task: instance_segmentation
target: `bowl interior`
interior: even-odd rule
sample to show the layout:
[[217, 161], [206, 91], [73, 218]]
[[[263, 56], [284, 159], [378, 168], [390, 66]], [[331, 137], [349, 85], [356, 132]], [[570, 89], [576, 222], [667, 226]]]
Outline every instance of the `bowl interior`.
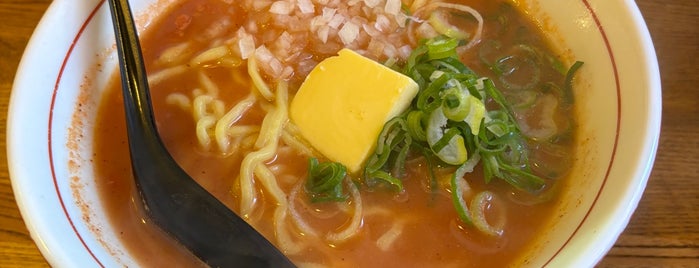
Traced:
[[[531, 14], [560, 51], [574, 59], [584, 61], [586, 65], [579, 71], [575, 95], [579, 125], [576, 154], [571, 179], [562, 202], [557, 205], [557, 220], [549, 222], [546, 232], [535, 242], [532, 250], [519, 261], [529, 266], [577, 267], [594, 265], [612, 245], [625, 226], [641, 195], [651, 168], [657, 144], [660, 120], [660, 83], [654, 51], [644, 23], [636, 6], [627, 1], [583, 0], [514, 1]], [[98, 264], [104, 266], [136, 266], [134, 262], [120, 245], [117, 234], [110, 228], [96, 192], [90, 158], [92, 151], [92, 132], [100, 96], [116, 67], [113, 36], [107, 4], [102, 0], [91, 0], [78, 3], [67, 1], [54, 2], [37, 29], [20, 66], [13, 90], [8, 122], [8, 151], [13, 187], [24, 218], [35, 240], [46, 258], [55, 266], [82, 266]], [[147, 29], [153, 19], [175, 0], [132, 2], [141, 30]], [[69, 26], [57, 31], [52, 25], [60, 22]]]

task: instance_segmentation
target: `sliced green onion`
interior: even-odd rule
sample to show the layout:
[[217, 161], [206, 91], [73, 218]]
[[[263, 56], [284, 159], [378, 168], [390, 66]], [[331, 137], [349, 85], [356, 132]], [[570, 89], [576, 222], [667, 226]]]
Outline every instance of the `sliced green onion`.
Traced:
[[580, 61], [576, 61], [569, 69], [566, 75], [564, 86], [563, 97], [564, 103], [568, 105], [572, 104], [574, 102], [573, 85], [573, 79], [579, 68], [583, 66], [584, 63]]
[[446, 117], [451, 120], [456, 121], [463, 121], [469, 114], [470, 107], [469, 96], [468, 92], [464, 92], [458, 88], [452, 87], [442, 92], [442, 108]]
[[468, 104], [469, 110], [467, 116], [464, 120], [471, 128], [471, 134], [478, 135], [480, 130], [480, 126], [485, 116], [485, 106], [483, 102], [475, 97], [469, 94], [466, 101]]
[[459, 129], [455, 127], [451, 127], [446, 130], [443, 135], [435, 143], [431, 145], [432, 150], [439, 155], [439, 154], [445, 147], [449, 146], [453, 146], [454, 139], [459, 137], [464, 138], [460, 136], [461, 133]]
[[414, 140], [419, 141], [426, 141], [426, 136], [425, 127], [426, 123], [425, 116], [424, 112], [420, 110], [413, 110], [408, 112], [406, 118], [407, 128], [409, 133]]
[[[506, 87], [513, 90], [524, 90], [533, 88], [540, 82], [541, 76], [541, 71], [539, 63], [529, 58], [525, 58], [514, 56], [507, 56], [497, 61], [495, 65], [497, 70], [499, 70], [500, 74], [499, 79], [502, 84]], [[526, 66], [530, 67], [532, 73], [527, 76], [527, 80], [521, 83], [511, 81], [514, 74], [519, 73], [515, 71], [525, 68]]]
[[464, 140], [457, 128], [450, 128], [445, 131], [448, 119], [446, 117], [442, 109], [438, 108], [431, 113], [426, 133], [428, 143], [433, 152], [444, 162], [451, 165], [459, 165], [465, 162], [467, 158], [467, 149], [466, 151]]
[[442, 88], [451, 78], [447, 75], [441, 75], [435, 80], [430, 83], [424, 90], [420, 90], [417, 96], [417, 100], [416, 105], [418, 109], [425, 111], [431, 111], [435, 109], [439, 105], [441, 105], [439, 94]]
[[367, 180], [367, 185], [370, 187], [376, 187], [376, 185], [380, 182], [386, 183], [387, 184], [395, 188], [398, 192], [402, 191], [403, 188], [402, 181], [386, 172], [381, 170], [379, 170], [371, 174], [371, 180]]
[[342, 182], [346, 175], [346, 169], [342, 164], [329, 162], [319, 163], [318, 159], [314, 158], [310, 158], [308, 171], [309, 173], [305, 188], [309, 194], [312, 202], [343, 201], [347, 199], [347, 196], [343, 193]]
[[449, 23], [445, 13], [443, 10], [436, 10], [432, 12], [428, 20], [430, 24], [434, 29], [437, 32], [446, 36], [450, 38], [466, 40], [470, 37], [470, 34], [462, 31]]
[[472, 225], [471, 213], [470, 213], [466, 202], [463, 197], [463, 195], [466, 190], [470, 190], [470, 187], [463, 177], [467, 170], [465, 163], [457, 169], [455, 173], [451, 177], [451, 189], [452, 201], [457, 213], [457, 215], [461, 221], [467, 224]]
[[[416, 81], [420, 88], [408, 111], [386, 123], [377, 142], [376, 150], [367, 161], [364, 172], [366, 185], [373, 187], [377, 185], [386, 185], [401, 191], [405, 162], [411, 150], [420, 152], [425, 158], [429, 167], [430, 186], [433, 190], [437, 188], [433, 167], [444, 164], [458, 167], [451, 179], [452, 200], [460, 219], [467, 224], [474, 225], [480, 232], [496, 236], [502, 233], [502, 220], [493, 225], [485, 219], [485, 207], [496, 197], [490, 192], [479, 193], [470, 202], [471, 211], [463, 196], [470, 188], [463, 177], [466, 172], [471, 172], [477, 163], [482, 162], [484, 177], [487, 184], [494, 178], [499, 178], [516, 188], [534, 194], [540, 193], [546, 186], [547, 181], [535, 174], [530, 167], [528, 144], [517, 123], [513, 108], [526, 108], [534, 103], [539, 93], [537, 86], [544, 85], [549, 81], [541, 81], [541, 64], [553, 64], [552, 68], [557, 68], [555, 59], [542, 57], [540, 51], [525, 45], [517, 45], [505, 52], [498, 43], [486, 43], [482, 45], [478, 57], [491, 67], [503, 84], [509, 89], [533, 88], [516, 96], [507, 95], [520, 101], [511, 103], [495, 85], [493, 80], [477, 75], [460, 61], [455, 49], [464, 42], [444, 35], [430, 40], [421, 40], [402, 68], [403, 73]], [[555, 94], [564, 97], [568, 94], [572, 103], [571, 85], [574, 74], [582, 63], [576, 63], [568, 71], [565, 83], [567, 92]], [[447, 21], [433, 14], [437, 24]], [[443, 29], [445, 33], [449, 33], [448, 25]], [[500, 52], [510, 53], [503, 57]]]
[[491, 225], [486, 218], [485, 213], [488, 207], [488, 204], [492, 202], [495, 197], [493, 193], [489, 191], [482, 191], [474, 196], [471, 202], [472, 222], [475, 227], [482, 232], [491, 236], [500, 236], [503, 234], [504, 220], [505, 214], [500, 212], [499, 216], [499, 220], [497, 225]]
[[529, 171], [521, 168], [517, 168], [510, 165], [504, 164], [502, 160], [498, 160], [499, 166], [503, 171], [501, 176], [497, 176], [506, 181], [511, 185], [517, 188], [531, 193], [535, 193], [543, 189], [545, 185], [545, 180], [538, 176], [534, 175]]
[[[408, 132], [407, 121], [402, 117], [396, 117], [386, 123], [378, 138], [376, 151], [370, 157], [367, 161], [364, 172], [366, 184], [371, 187], [377, 186], [378, 182], [384, 182], [395, 187], [397, 191], [402, 191], [402, 183], [398, 177], [402, 177], [404, 172], [405, 160], [412, 142], [411, 136]], [[399, 152], [395, 156], [393, 152]], [[393, 174], [388, 173], [389, 169]]]
[[427, 53], [430, 60], [448, 58], [453, 57], [457, 57], [455, 48], [459, 46], [459, 42], [457, 39], [449, 38], [435, 38], [427, 41], [426, 43], [427, 49]]

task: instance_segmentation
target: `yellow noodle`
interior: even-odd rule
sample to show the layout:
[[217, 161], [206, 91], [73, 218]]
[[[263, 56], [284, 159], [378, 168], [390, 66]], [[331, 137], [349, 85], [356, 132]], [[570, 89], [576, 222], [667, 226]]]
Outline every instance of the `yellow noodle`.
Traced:
[[197, 120], [210, 115], [214, 116], [215, 118], [219, 118], [223, 116], [224, 111], [225, 107], [224, 103], [220, 100], [216, 99], [212, 96], [208, 95], [200, 95], [195, 97], [193, 103], [193, 115], [196, 121]]
[[204, 71], [199, 71], [198, 76], [200, 84], [202, 85], [204, 89], [206, 89], [208, 95], [215, 97], [217, 97], [219, 93], [219, 88]]
[[[271, 143], [255, 152], [248, 153], [244, 158], [241, 164], [239, 182], [240, 180], [241, 200], [241, 214], [246, 217], [252, 212], [255, 200], [256, 200], [256, 193], [254, 187], [253, 172], [257, 165], [272, 158], [275, 155], [277, 144]], [[263, 136], [263, 133], [259, 134]]]
[[211, 128], [215, 125], [216, 119], [212, 116], [205, 116], [198, 120], [196, 124], [196, 133], [197, 139], [200, 145], [205, 149], [209, 149], [211, 144], [211, 140], [209, 132]]
[[293, 184], [299, 180], [300, 178], [294, 175], [286, 174], [284, 174], [278, 177], [278, 181], [282, 184], [289, 185]]
[[253, 56], [248, 59], [248, 72], [255, 88], [259, 94], [263, 96], [266, 100], [271, 101], [273, 100], [274, 96], [267, 84], [264, 81], [260, 75], [256, 60], [254, 56]]
[[402, 233], [404, 225], [404, 221], [396, 221], [390, 229], [380, 237], [376, 241], [377, 247], [383, 251], [387, 251], [399, 237]]
[[205, 95], [205, 91], [199, 88], [196, 88], [192, 90], [192, 95], [194, 98], [198, 97], [202, 95]]
[[285, 128], [283, 132], [282, 133], [282, 139], [284, 143], [292, 148], [297, 152], [303, 154], [301, 155], [309, 156], [313, 156], [315, 155], [313, 151], [310, 146], [307, 145], [296, 137], [289, 133]]
[[217, 122], [215, 130], [215, 135], [218, 146], [221, 152], [227, 153], [229, 148], [230, 144], [229, 138], [233, 133], [229, 132], [233, 124], [235, 124], [243, 115], [247, 110], [253, 106], [256, 101], [256, 98], [254, 94], [249, 94], [246, 98], [241, 101], [232, 108]]
[[383, 215], [383, 216], [391, 214], [389, 210], [383, 207], [372, 206], [364, 210], [364, 215], [367, 216]]
[[233, 126], [228, 129], [227, 130], [227, 135], [234, 137], [239, 136], [246, 136], [255, 133], [259, 133], [260, 129], [260, 127], [256, 125], [242, 125], [240, 126]]
[[239, 143], [241, 149], [250, 149], [254, 147], [254, 144], [257, 138], [257, 136], [251, 136], [244, 137]]
[[190, 64], [195, 65], [200, 65], [204, 63], [213, 61], [217, 60], [226, 56], [230, 53], [230, 48], [226, 45], [222, 45], [215, 47], [211, 48], [199, 54], [193, 58], [190, 62]]
[[163, 81], [175, 76], [180, 75], [187, 71], [187, 67], [184, 65], [178, 65], [180, 66], [171, 67], [157, 72], [150, 75], [148, 75], [148, 81], [150, 86], [152, 87], [162, 82]]
[[268, 193], [273, 197], [279, 207], [287, 207], [287, 199], [286, 195], [277, 183], [275, 175], [273, 174], [265, 164], [262, 163], [257, 165], [254, 172], [257, 178], [257, 180], [261, 182], [262, 186], [266, 188]]
[[223, 101], [219, 99], [215, 99], [210, 105], [213, 113], [217, 118], [221, 118], [224, 115], [225, 111], [225, 105]]
[[243, 60], [236, 56], [234, 56], [229, 54], [218, 61], [216, 66], [220, 67], [233, 68], [239, 67], [243, 62]]
[[356, 235], [361, 227], [362, 224], [363, 212], [362, 200], [358, 189], [350, 179], [344, 179], [350, 191], [354, 205], [354, 209], [352, 218], [350, 223], [345, 229], [338, 232], [333, 232], [326, 235], [327, 240], [334, 244], [343, 242]]
[[291, 255], [299, 253], [305, 246], [294, 242], [292, 239], [286, 226], [286, 217], [287, 211], [286, 206], [278, 206], [275, 210], [274, 216], [275, 228], [275, 232], [277, 239], [279, 245], [283, 253]]
[[246, 217], [252, 212], [256, 196], [254, 187], [253, 172], [257, 165], [270, 159], [275, 156], [279, 138], [284, 124], [288, 119], [287, 112], [287, 85], [281, 81], [277, 89], [277, 108], [265, 116], [262, 123], [261, 130], [255, 145], [260, 150], [247, 154], [241, 163], [240, 176], [241, 200], [241, 214]]
[[255, 172], [257, 178], [277, 203], [277, 207], [274, 214], [275, 228], [276, 237], [281, 248], [286, 254], [295, 254], [301, 251], [305, 247], [297, 243], [293, 242], [286, 225], [286, 222], [288, 206], [286, 195], [281, 188], [277, 184], [275, 176], [263, 163], [257, 165]]
[[[264, 113], [271, 113], [275, 108], [276, 107], [274, 103], [265, 101], [258, 102], [258, 103], [261, 109]], [[254, 85], [252, 89], [254, 92]]]
[[170, 105], [174, 105], [179, 107], [184, 110], [190, 110], [192, 105], [190, 99], [185, 94], [179, 93], [170, 93], [166, 98], [166, 103]]
[[289, 197], [289, 211], [292, 217], [291, 217], [295, 224], [301, 232], [313, 236], [317, 236], [317, 232], [302, 218], [296, 209], [295, 202], [299, 191], [303, 185], [303, 181], [302, 180], [294, 186], [291, 191]]
[[196, 97], [195, 96], [193, 103], [193, 114], [196, 121], [200, 120], [200, 119], [209, 115], [208, 109], [209, 103], [213, 102], [213, 97], [208, 95], [200, 95]]
[[230, 144], [227, 152], [222, 152], [226, 155], [243, 149], [247, 150], [253, 148], [255, 138], [259, 135], [259, 126], [235, 126], [228, 129], [228, 136], [233, 138]]
[[288, 106], [287, 102], [288, 96], [288, 86], [286, 82], [279, 82], [277, 89], [275, 104], [276, 106], [273, 111], [266, 116], [262, 123], [260, 132], [261, 134], [256, 142], [255, 146], [259, 148], [271, 142], [277, 143], [285, 123], [288, 121]]
[[238, 154], [242, 151], [247, 151], [250, 147], [251, 149], [252, 141], [246, 144], [246, 139], [253, 138], [256, 136], [257, 132], [251, 132], [251, 133], [239, 136], [233, 137], [232, 136], [230, 140], [229, 141], [228, 151], [224, 152], [219, 152], [224, 156], [229, 156], [233, 154]]
[[184, 59], [188, 57], [190, 53], [189, 52], [190, 44], [187, 42], [183, 42], [185, 43], [178, 44], [168, 48], [163, 51], [157, 61], [158, 64], [166, 64], [181, 63]]

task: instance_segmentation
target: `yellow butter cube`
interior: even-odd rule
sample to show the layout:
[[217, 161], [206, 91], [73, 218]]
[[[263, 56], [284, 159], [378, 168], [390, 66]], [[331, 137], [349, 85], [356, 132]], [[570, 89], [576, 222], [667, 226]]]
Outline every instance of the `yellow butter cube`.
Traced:
[[336, 56], [325, 59], [312, 70], [293, 99], [290, 106], [290, 118], [298, 127], [303, 137], [318, 151], [330, 160], [344, 164], [351, 173], [357, 173], [362, 167], [366, 159], [375, 149], [378, 136], [386, 122], [406, 110], [418, 91], [418, 85], [410, 78], [349, 49], [342, 49]]

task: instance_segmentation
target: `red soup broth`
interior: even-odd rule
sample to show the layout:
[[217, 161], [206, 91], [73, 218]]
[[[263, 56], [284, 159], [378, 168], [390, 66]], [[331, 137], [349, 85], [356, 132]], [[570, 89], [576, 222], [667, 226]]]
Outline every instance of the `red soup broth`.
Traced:
[[[345, 242], [332, 244], [321, 238], [326, 234], [344, 227], [351, 217], [338, 204], [312, 204], [302, 189], [294, 202], [299, 214], [320, 234], [320, 238], [308, 238], [287, 222], [294, 241], [304, 244], [304, 249], [288, 256], [297, 264], [312, 263], [335, 267], [426, 267], [500, 267], [510, 265], [529, 250], [532, 243], [552, 216], [558, 196], [556, 192], [547, 195], [548, 201], [534, 204], [512, 201], [513, 188], [499, 179], [485, 184], [480, 166], [465, 177], [474, 191], [489, 190], [497, 196], [494, 210], [507, 216], [502, 237], [490, 237], [461, 222], [458, 218], [446, 185], [435, 191], [429, 189], [427, 165], [423, 159], [416, 158], [408, 161], [404, 193], [398, 195], [385, 189], [370, 190], [359, 188], [365, 213], [359, 233]], [[199, 266], [203, 264], [154, 225], [142, 211], [131, 173], [120, 84], [116, 74], [100, 105], [95, 132], [95, 146], [94, 159], [98, 188], [109, 219], [116, 233], [128, 251], [141, 265], [152, 267]], [[240, 206], [237, 179], [240, 173], [240, 164], [247, 150], [240, 150], [226, 155], [202, 148], [197, 140], [192, 112], [166, 101], [169, 95], [174, 93], [191, 94], [192, 90], [200, 87], [199, 67], [186, 64], [186, 71], [151, 87], [152, 98], [158, 130], [166, 146], [178, 163], [198, 182], [231, 209], [239, 213]], [[143, 34], [141, 42], [149, 74], [168, 68], [159, 59], [163, 51], [188, 40], [190, 51], [202, 51], [211, 46], [211, 40], [201, 37], [211, 24], [226, 16], [231, 20], [221, 31], [229, 36], [256, 14], [244, 14], [241, 4], [227, 4], [222, 1], [191, 0], [176, 4]], [[485, 19], [483, 42], [461, 55], [464, 62], [480, 75], [489, 76], [494, 74], [483, 62], [478, 53], [492, 39], [501, 47], [522, 43], [540, 50], [550, 51], [538, 28], [513, 7], [500, 1], [460, 1], [479, 11]], [[218, 97], [228, 110], [250, 93], [249, 81], [239, 81], [239, 77], [249, 78], [244, 64], [236, 68], [203, 67], [206, 75], [219, 86]], [[280, 188], [288, 194], [306, 179], [308, 157], [295, 150], [280, 150], [268, 166], [275, 166]], [[276, 205], [261, 189], [256, 204], [258, 209], [248, 218], [255, 228], [276, 245], [273, 216]], [[265, 116], [264, 106], [255, 104], [237, 124], [259, 125]], [[398, 223], [402, 232], [389, 249], [377, 248], [377, 239]], [[556, 117], [557, 122], [570, 128], [574, 125], [569, 110], [561, 109]], [[562, 84], [562, 76], [551, 68], [542, 70], [540, 75]], [[290, 99], [303, 77], [290, 77]], [[314, 58], [318, 61], [333, 54], [315, 51]], [[454, 171], [447, 168], [437, 171], [438, 177]], [[565, 171], [557, 175], [558, 185], [565, 179]], [[541, 148], [535, 141], [530, 148]], [[550, 187], [557, 191], [562, 187]]]

